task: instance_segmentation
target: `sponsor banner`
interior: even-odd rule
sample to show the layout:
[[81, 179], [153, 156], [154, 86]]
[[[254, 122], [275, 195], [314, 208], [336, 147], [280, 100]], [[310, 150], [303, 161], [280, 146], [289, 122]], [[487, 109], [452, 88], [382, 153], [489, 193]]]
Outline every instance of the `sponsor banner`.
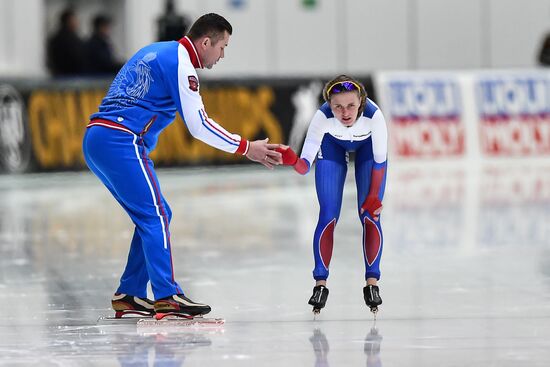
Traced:
[[[82, 142], [89, 116], [96, 111], [108, 87], [108, 83], [89, 88], [72, 85], [62, 86], [41, 85], [35, 88], [23, 88], [18, 92], [17, 87], [9, 86], [10, 93], [5, 95], [0, 101], [0, 137], [3, 141], [10, 142], [10, 146], [3, 144], [0, 148], [0, 158], [1, 168], [3, 172], [86, 169], [82, 151]], [[230, 131], [249, 139], [256, 139], [269, 137], [271, 141], [284, 142], [291, 127], [283, 123], [276, 108], [283, 103], [276, 104], [274, 88], [266, 85], [239, 87], [214, 84], [213, 88], [204, 88], [201, 93], [209, 114], [213, 118]], [[163, 166], [230, 163], [247, 161], [243, 157], [219, 151], [192, 137], [178, 114], [176, 120], [161, 134], [157, 148], [150, 156], [158, 166]], [[26, 157], [26, 165], [19, 164], [19, 168], [15, 167], [17, 161], [23, 162]], [[0, 88], [0, 92], [8, 90], [5, 86]], [[288, 93], [285, 103], [291, 97]], [[20, 147], [18, 160], [16, 153]]]
[[394, 157], [408, 158], [459, 157], [465, 154], [465, 125], [460, 81], [454, 73], [411, 73], [381, 73], [376, 76], [377, 94], [388, 125], [390, 150]]
[[[32, 140], [33, 155], [37, 169], [77, 169], [86, 168], [82, 152], [82, 140], [89, 117], [97, 108], [105, 94], [107, 85], [104, 89], [79, 89], [57, 90], [39, 89], [31, 91], [28, 97], [29, 130]], [[288, 134], [288, 126], [283, 126], [273, 110], [274, 100], [274, 91], [270, 86], [247, 87], [219, 86], [211, 88], [204, 88], [201, 92], [205, 105], [210, 116], [221, 124], [229, 131], [250, 139], [269, 137], [271, 141], [282, 142]], [[232, 163], [245, 160], [242, 156], [231, 154], [215, 149], [192, 137], [178, 113], [174, 122], [166, 128], [160, 136], [157, 148], [151, 153], [151, 157], [158, 166]]]
[[488, 72], [475, 74], [474, 81], [475, 104], [479, 130], [480, 147], [482, 154], [493, 157], [530, 156], [550, 156], [550, 72], [541, 70], [539, 71], [530, 71]]

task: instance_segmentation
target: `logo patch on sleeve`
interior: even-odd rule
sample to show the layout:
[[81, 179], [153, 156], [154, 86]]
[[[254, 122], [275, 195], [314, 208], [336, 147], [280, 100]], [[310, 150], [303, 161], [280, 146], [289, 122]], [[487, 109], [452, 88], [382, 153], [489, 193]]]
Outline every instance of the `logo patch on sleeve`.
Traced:
[[199, 85], [198, 80], [195, 76], [191, 75], [192, 76], [188, 76], [189, 88], [193, 91], [198, 91], [198, 89]]

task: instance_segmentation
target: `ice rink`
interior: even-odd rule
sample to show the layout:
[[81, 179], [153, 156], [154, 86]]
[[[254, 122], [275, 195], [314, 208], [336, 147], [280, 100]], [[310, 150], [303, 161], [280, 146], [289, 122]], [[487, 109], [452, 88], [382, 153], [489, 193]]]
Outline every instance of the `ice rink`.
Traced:
[[0, 365], [11, 366], [470, 366], [550, 366], [550, 164], [522, 161], [465, 164], [451, 163], [411, 165], [391, 162], [382, 221], [385, 239], [380, 287], [383, 302], [376, 323], [363, 301], [364, 271], [360, 241], [361, 227], [356, 213], [355, 182], [350, 168], [340, 220], [336, 228], [327, 306], [315, 321], [307, 301], [313, 287], [311, 243], [318, 210], [312, 173], [302, 178], [284, 166], [270, 172], [258, 165], [200, 169], [159, 170], [160, 183], [173, 211], [171, 234], [176, 279], [191, 298], [212, 305], [211, 316], [225, 318], [227, 324], [217, 329], [175, 328], [161, 329], [138, 327], [132, 324], [97, 325], [98, 317], [111, 314], [110, 299], [124, 266], [134, 226], [96, 178], [87, 172], [0, 176]]

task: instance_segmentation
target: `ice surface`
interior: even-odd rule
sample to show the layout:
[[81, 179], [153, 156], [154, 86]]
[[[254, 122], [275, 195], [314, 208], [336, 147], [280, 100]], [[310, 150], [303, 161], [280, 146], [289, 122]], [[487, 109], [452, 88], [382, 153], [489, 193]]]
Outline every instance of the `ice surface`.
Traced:
[[362, 299], [363, 267], [353, 174], [349, 171], [342, 211], [336, 230], [327, 306], [315, 322], [308, 301], [313, 285], [311, 243], [318, 212], [313, 175], [301, 177], [285, 167], [270, 171], [257, 167], [159, 170], [160, 185], [173, 211], [171, 234], [176, 277], [190, 298], [212, 305], [211, 317], [225, 317], [224, 328], [212, 330], [183, 329], [148, 330], [132, 324], [96, 325], [98, 317], [110, 314], [109, 303], [124, 265], [133, 228], [127, 216], [94, 176], [88, 173], [62, 173], [0, 177], [0, 366], [431, 366], [549, 366], [550, 355], [550, 164], [527, 164], [521, 161], [474, 165], [446, 164], [390, 165], [383, 219], [385, 245], [382, 261], [381, 293], [383, 301], [376, 324]]

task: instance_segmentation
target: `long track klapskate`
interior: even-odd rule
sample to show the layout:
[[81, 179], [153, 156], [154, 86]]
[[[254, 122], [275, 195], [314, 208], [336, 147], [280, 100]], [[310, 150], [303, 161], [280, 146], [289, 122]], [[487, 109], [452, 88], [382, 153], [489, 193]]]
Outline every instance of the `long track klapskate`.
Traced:
[[161, 327], [172, 326], [215, 327], [224, 324], [225, 320], [220, 318], [205, 318], [204, 315], [210, 312], [211, 308], [207, 305], [194, 302], [182, 294], [168, 297], [158, 300], [154, 302], [150, 300], [121, 294], [115, 294], [112, 301], [113, 308], [115, 311], [115, 317], [100, 317], [97, 324], [108, 323], [134, 323], [140, 326], [152, 326]]
[[379, 287], [375, 285], [368, 285], [363, 288], [363, 292], [365, 303], [369, 307], [371, 312], [375, 315], [375, 318], [378, 311], [378, 306], [382, 304], [382, 300], [379, 293]]
[[313, 288], [313, 293], [308, 302], [308, 304], [313, 305], [313, 310], [312, 310], [315, 315], [319, 314], [322, 308], [324, 308], [328, 297], [329, 291], [324, 285], [318, 285]]

